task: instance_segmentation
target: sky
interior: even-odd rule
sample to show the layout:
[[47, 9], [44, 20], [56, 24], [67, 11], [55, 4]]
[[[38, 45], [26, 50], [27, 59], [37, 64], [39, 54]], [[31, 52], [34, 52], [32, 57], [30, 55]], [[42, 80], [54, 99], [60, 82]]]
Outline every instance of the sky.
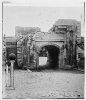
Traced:
[[48, 32], [51, 27], [52, 27], [55, 22], [56, 21], [60, 19], [76, 19], [77, 21], [81, 21], [81, 30], [82, 30], [81, 34], [84, 35], [84, 6], [82, 3], [81, 5], [79, 4], [81, 6], [36, 6], [30, 5], [32, 6], [26, 5], [27, 6], [23, 5], [16, 5], [18, 6], [11, 4], [9, 5], [5, 3], [4, 5], [3, 3], [3, 34], [5, 34], [5, 36], [15, 36], [15, 28], [16, 26], [29, 27], [37, 27], [41, 28], [41, 31], [46, 32]]

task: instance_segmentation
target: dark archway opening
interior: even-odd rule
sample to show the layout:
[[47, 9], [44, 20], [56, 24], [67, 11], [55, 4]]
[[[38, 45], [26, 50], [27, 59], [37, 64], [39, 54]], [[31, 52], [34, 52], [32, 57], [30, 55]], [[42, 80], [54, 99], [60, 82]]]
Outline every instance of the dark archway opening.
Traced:
[[59, 67], [59, 55], [60, 51], [59, 48], [53, 45], [45, 45], [47, 46], [43, 46], [40, 51], [39, 55], [39, 59], [41, 57], [47, 57], [47, 60], [46, 65], [39, 65], [39, 69], [58, 69]]

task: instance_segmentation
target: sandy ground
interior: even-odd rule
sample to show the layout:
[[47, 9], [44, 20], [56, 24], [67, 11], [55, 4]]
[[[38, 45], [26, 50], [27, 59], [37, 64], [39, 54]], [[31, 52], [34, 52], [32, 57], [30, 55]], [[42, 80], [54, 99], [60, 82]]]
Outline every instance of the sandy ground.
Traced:
[[51, 70], [46, 70], [39, 72], [29, 72], [25, 70], [15, 70], [14, 73], [14, 82], [15, 90], [6, 90], [5, 85], [5, 81], [4, 76], [5, 78], [5, 74], [3, 71], [3, 98], [8, 98], [12, 99], [11, 98], [15, 99], [24, 98], [22, 99], [29, 98], [36, 98], [34, 99], [43, 98], [84, 98], [84, 74], [80, 73], [81, 72], [69, 71], [63, 71], [59, 70], [55, 71]]

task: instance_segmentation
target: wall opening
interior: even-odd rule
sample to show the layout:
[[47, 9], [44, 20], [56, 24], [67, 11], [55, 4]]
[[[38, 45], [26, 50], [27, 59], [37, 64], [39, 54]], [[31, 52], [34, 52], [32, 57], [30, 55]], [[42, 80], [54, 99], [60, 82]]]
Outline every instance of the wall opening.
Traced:
[[[46, 46], [42, 46], [40, 52], [39, 53], [39, 69], [58, 69], [59, 67], [59, 56], [60, 50], [57, 46], [51, 45], [44, 45]], [[45, 63], [46, 62], [43, 63], [43, 60], [47, 62]], [[41, 62], [42, 64], [40, 65]], [[40, 59], [41, 59], [41, 60], [40, 61]]]

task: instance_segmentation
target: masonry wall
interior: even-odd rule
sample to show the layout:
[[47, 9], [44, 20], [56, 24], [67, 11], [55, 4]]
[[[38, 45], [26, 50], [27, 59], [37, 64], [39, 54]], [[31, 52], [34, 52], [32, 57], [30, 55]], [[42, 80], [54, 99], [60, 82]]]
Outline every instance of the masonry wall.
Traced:
[[[52, 44], [52, 45], [54, 44], [60, 47], [61, 48], [60, 50], [59, 63], [60, 67], [62, 67], [68, 65], [75, 65], [76, 59], [76, 36], [80, 36], [81, 32], [80, 34], [81, 29], [80, 31], [80, 24], [81, 26], [80, 22], [78, 22], [74, 20], [60, 20], [62, 21], [57, 21], [49, 31], [50, 32], [37, 32], [36, 30], [36, 32], [33, 36], [35, 43], [34, 45], [35, 45], [35, 50], [33, 50], [34, 46], [33, 45], [33, 42], [31, 42], [30, 47], [30, 49], [28, 45], [29, 40], [28, 35], [19, 35], [17, 39], [17, 62], [20, 67], [21, 64], [19, 63], [23, 63], [23, 66], [28, 66], [29, 62], [30, 59], [34, 59], [31, 62], [31, 66], [34, 66], [34, 68], [37, 64], [37, 49], [41, 47], [43, 45], [48, 44], [48, 45]], [[26, 38], [23, 37], [27, 36], [26, 37]], [[25, 30], [24, 31], [25, 33]]]

